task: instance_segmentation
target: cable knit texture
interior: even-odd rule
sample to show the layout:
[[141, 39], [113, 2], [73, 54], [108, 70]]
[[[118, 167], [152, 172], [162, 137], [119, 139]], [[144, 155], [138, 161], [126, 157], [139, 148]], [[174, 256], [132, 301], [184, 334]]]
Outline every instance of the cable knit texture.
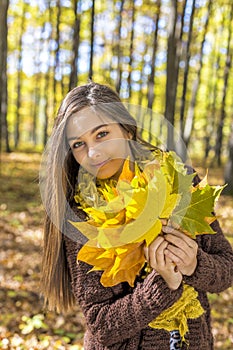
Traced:
[[[182, 291], [182, 285], [175, 291], [170, 290], [163, 278], [154, 271], [143, 280], [138, 279], [133, 289], [126, 283], [121, 283], [113, 287], [103, 287], [100, 282], [101, 271], [88, 272], [91, 267], [83, 262], [76, 262], [77, 253], [85, 241], [85, 237], [67, 221], [65, 240], [66, 254], [70, 271], [73, 293], [83, 312], [87, 323], [87, 329], [84, 339], [84, 350], [134, 350], [138, 349], [145, 350], [168, 350], [170, 335], [168, 331], [153, 329], [148, 324], [180, 298]], [[182, 349], [197, 350], [213, 350], [213, 338], [211, 332], [209, 303], [207, 297], [207, 292], [219, 293], [233, 284], [233, 253], [229, 242], [225, 239], [217, 221], [211, 225], [217, 233], [213, 235], [197, 236], [198, 250], [198, 265], [192, 277], [184, 276], [184, 281], [195, 288], [198, 293], [198, 297], [205, 312], [200, 318], [188, 320], [189, 332], [186, 338], [187, 344], [183, 343]], [[85, 218], [76, 210], [69, 219], [73, 221], [79, 221]]]

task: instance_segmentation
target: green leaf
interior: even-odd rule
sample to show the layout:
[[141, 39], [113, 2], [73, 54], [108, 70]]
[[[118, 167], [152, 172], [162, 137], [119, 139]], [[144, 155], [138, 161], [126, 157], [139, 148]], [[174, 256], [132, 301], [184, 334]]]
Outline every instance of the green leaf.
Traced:
[[204, 234], [208, 233], [211, 234], [215, 233], [212, 229], [208, 222], [208, 218], [212, 217], [214, 220], [214, 213], [213, 215], [214, 205], [216, 200], [219, 196], [222, 190], [222, 187], [211, 186], [207, 184], [204, 188], [196, 187], [192, 193], [187, 193], [183, 195], [178, 206], [174, 210], [170, 219], [171, 221], [179, 225], [185, 231], [189, 232], [192, 237], [195, 238], [197, 234]]
[[160, 216], [162, 218], [168, 219], [171, 215], [176, 206], [178, 206], [181, 198], [184, 194], [189, 193], [192, 186], [192, 181], [195, 174], [188, 175], [187, 171], [179, 157], [173, 152], [165, 152], [161, 164], [161, 168], [164, 175], [166, 179], [166, 183], [167, 189], [166, 199], [163, 210]]
[[188, 175], [187, 170], [179, 157], [173, 152], [165, 152], [163, 158], [163, 160], [161, 164], [161, 168], [163, 172], [164, 175], [166, 176], [167, 180], [171, 187], [171, 194], [173, 193], [180, 194], [185, 193], [190, 190], [190, 189], [192, 185], [192, 181], [195, 175], [196, 174], [192, 174]]

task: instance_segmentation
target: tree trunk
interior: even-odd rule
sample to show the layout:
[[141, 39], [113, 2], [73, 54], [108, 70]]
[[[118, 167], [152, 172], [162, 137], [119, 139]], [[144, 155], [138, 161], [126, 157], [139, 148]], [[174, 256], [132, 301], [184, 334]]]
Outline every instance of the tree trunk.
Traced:
[[[193, 23], [195, 11], [196, 0], [193, 0], [191, 14], [189, 20], [189, 26], [188, 39], [186, 45], [185, 61], [184, 74], [183, 85], [182, 83], [183, 88], [181, 100], [180, 114], [179, 129], [180, 135], [183, 141], [184, 133], [184, 118], [186, 102], [186, 98], [188, 83], [189, 68], [190, 62], [191, 53], [190, 52], [190, 46], [192, 41], [193, 27]], [[186, 148], [187, 144], [185, 144], [179, 140], [178, 143], [179, 149], [176, 149], [181, 158], [185, 161], [186, 159], [187, 153]]]
[[7, 15], [9, 4], [9, 0], [2, 0], [0, 4], [0, 24], [1, 22], [0, 29], [0, 155], [3, 147], [4, 146], [5, 151], [10, 152], [9, 139], [8, 131], [7, 114], [7, 56], [7, 37], [8, 33], [7, 20]]
[[117, 45], [117, 71], [116, 86], [116, 90], [119, 94], [120, 93], [121, 85], [122, 74], [121, 67], [121, 36], [122, 20], [122, 16], [124, 5], [124, 0], [121, 0], [120, 12], [118, 18], [119, 16], [118, 26]]
[[[216, 67], [216, 60], [217, 54], [216, 56], [217, 48], [217, 40], [215, 40], [215, 43], [213, 47], [212, 54], [210, 57], [210, 65], [209, 74], [207, 78], [208, 83], [207, 84], [207, 93], [208, 99], [206, 99], [206, 105], [205, 110], [207, 111], [206, 114], [205, 135], [204, 143], [205, 155], [204, 161], [207, 161], [210, 152], [212, 148], [212, 135], [214, 134], [215, 116], [215, 111], [213, 110], [213, 106], [215, 102], [214, 97], [214, 91], [213, 87], [216, 85], [214, 84], [215, 78], [215, 74], [212, 73], [216, 71], [215, 65]], [[215, 28], [214, 32], [214, 36], [217, 37], [217, 28]]]
[[149, 76], [148, 83], [148, 108], [151, 109], [152, 109], [154, 100], [154, 96], [155, 72], [156, 56], [158, 47], [158, 35], [159, 25], [158, 27], [160, 16], [161, 0], [158, 0], [157, 5], [157, 12], [155, 16], [154, 17], [154, 23], [155, 27], [153, 43], [153, 49], [151, 63], [151, 72]]
[[167, 71], [166, 90], [166, 94], [165, 117], [168, 121], [167, 132], [167, 147], [170, 151], [175, 149], [174, 140], [174, 124], [175, 110], [176, 98], [178, 75], [177, 47], [177, 0], [172, 0], [171, 3], [169, 20], [168, 21], [168, 36], [167, 59]]
[[[151, 72], [149, 76], [148, 83], [148, 96], [147, 94], [148, 102], [148, 107], [150, 115], [149, 128], [150, 131], [152, 131], [152, 124], [153, 114], [152, 110], [154, 99], [154, 93], [155, 77], [155, 73], [156, 57], [158, 45], [158, 33], [159, 25], [158, 27], [160, 16], [161, 1], [159, 0], [157, 6], [157, 12], [154, 19], [154, 23], [155, 27], [153, 43], [153, 49], [151, 63]], [[148, 141], [151, 142], [152, 140], [152, 132], [150, 132]]]
[[56, 48], [54, 54], [55, 55], [53, 71], [53, 90], [54, 108], [56, 111], [58, 104], [57, 95], [58, 97], [57, 90], [57, 78], [56, 76], [59, 71], [60, 67], [60, 28], [61, 8], [61, 2], [60, 0], [56, 0], [56, 12], [57, 10], [56, 17], [56, 29], [55, 36]]
[[[210, 127], [209, 135], [207, 137], [211, 138], [210, 139], [209, 143], [211, 144], [211, 139], [213, 139], [212, 144], [213, 142], [213, 148], [215, 147], [216, 139], [216, 131], [218, 123], [217, 118], [217, 104], [219, 92], [219, 81], [221, 78], [221, 74], [220, 63], [222, 54], [221, 53], [219, 49], [218, 50], [219, 46], [220, 45], [216, 44], [217, 50], [217, 58], [212, 67], [212, 74], [214, 83], [213, 92], [213, 101], [211, 106], [210, 107], [212, 118], [212, 124]], [[224, 23], [224, 17], [223, 19], [222, 27], [221, 31], [223, 31]], [[215, 160], [215, 156], [213, 160], [212, 158], [212, 164], [214, 164]], [[208, 138], [207, 141], [208, 143]]]
[[132, 24], [131, 31], [130, 44], [129, 61], [129, 72], [127, 80], [128, 86], [128, 93], [129, 93], [128, 97], [130, 100], [131, 95], [131, 91], [132, 89], [131, 84], [132, 66], [133, 60], [133, 56], [134, 38], [134, 34], [135, 27], [134, 29], [135, 23], [135, 0], [131, 0], [132, 8]]
[[[43, 135], [43, 145], [45, 148], [48, 138], [48, 121], [49, 117], [50, 101], [50, 99], [53, 105], [54, 95], [53, 98], [50, 98], [50, 94], [52, 93], [52, 89], [50, 88], [54, 82], [54, 79], [52, 83], [50, 77], [51, 75], [52, 77], [50, 66], [51, 68], [52, 60], [52, 46], [53, 36], [53, 32], [52, 29], [49, 37], [48, 40], [48, 49], [49, 57], [47, 69], [45, 76], [44, 87], [44, 101], [45, 99], [44, 106], [44, 114]], [[50, 1], [48, 0], [47, 3], [49, 17], [48, 20], [49, 23], [52, 23], [52, 10], [50, 5]], [[54, 106], [52, 110], [53, 111], [54, 110]]]
[[41, 67], [40, 54], [43, 50], [43, 39], [45, 31], [46, 20], [47, 19], [43, 18], [43, 24], [42, 24], [40, 37], [39, 46], [37, 51], [35, 54], [35, 67], [34, 72], [35, 82], [34, 93], [32, 101], [32, 107], [31, 107], [33, 119], [31, 138], [34, 145], [37, 145], [38, 139], [37, 131], [39, 112], [40, 107], [41, 91], [41, 86], [42, 80]]
[[35, 83], [34, 96], [32, 109], [33, 113], [33, 117], [32, 134], [32, 140], [34, 145], [37, 145], [37, 121], [39, 112], [40, 96], [40, 87], [39, 89], [40, 83], [40, 75], [38, 71], [35, 75]]
[[[218, 165], [220, 166], [221, 164], [221, 157], [223, 138], [223, 130], [226, 114], [225, 107], [226, 109], [226, 96], [228, 88], [229, 75], [231, 67], [232, 61], [232, 50], [231, 46], [232, 32], [232, 27], [233, 26], [229, 25], [229, 31], [227, 47], [226, 61], [225, 63], [224, 76], [223, 81], [224, 79], [223, 94], [221, 108], [220, 120], [218, 125], [216, 141], [215, 152], [216, 157]], [[233, 20], [233, 2], [231, 5], [230, 18], [229, 23], [232, 24]]]
[[18, 47], [19, 53], [17, 65], [17, 92], [16, 111], [15, 132], [15, 148], [17, 148], [19, 144], [20, 140], [20, 120], [21, 96], [21, 85], [22, 81], [21, 77], [22, 73], [22, 42], [23, 36], [25, 29], [25, 16], [27, 5], [24, 1], [23, 6], [23, 12], [21, 18], [22, 18], [20, 31], [19, 38], [19, 42]]
[[78, 80], [78, 58], [80, 39], [80, 34], [81, 16], [79, 12], [78, 11], [78, 4], [81, 4], [81, 0], [73, 0], [73, 4], [75, 19], [73, 33], [73, 43], [72, 54], [71, 69], [69, 85], [69, 90], [70, 90], [76, 86], [77, 86]]
[[91, 19], [91, 36], [90, 51], [90, 55], [89, 72], [89, 79], [92, 80], [93, 74], [93, 64], [94, 46], [94, 29], [95, 11], [95, 0], [92, 0], [92, 4]]
[[[206, 22], [205, 22], [203, 38], [201, 44], [201, 46], [199, 62], [197, 74], [197, 78], [195, 80], [193, 84], [192, 91], [191, 99], [187, 114], [187, 115], [184, 127], [183, 137], [186, 147], [186, 152], [188, 147], [193, 127], [194, 119], [194, 114], [195, 108], [198, 89], [200, 85], [201, 75], [203, 65], [204, 47], [206, 39], [206, 36], [208, 32], [209, 20], [212, 8], [212, 0], [209, 0], [206, 18]], [[184, 156], [184, 160], [186, 158], [185, 154]]]
[[228, 160], [225, 167], [224, 177], [225, 181], [225, 182], [229, 185], [225, 187], [223, 191], [223, 194], [226, 194], [233, 195], [233, 122], [231, 125], [231, 133], [229, 138], [228, 149]]

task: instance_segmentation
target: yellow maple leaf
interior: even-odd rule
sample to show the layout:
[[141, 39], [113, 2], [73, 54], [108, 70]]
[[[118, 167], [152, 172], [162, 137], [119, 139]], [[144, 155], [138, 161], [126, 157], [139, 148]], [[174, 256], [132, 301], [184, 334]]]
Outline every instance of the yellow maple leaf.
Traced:
[[95, 246], [96, 241], [92, 241], [86, 243], [80, 250], [76, 259], [86, 262], [94, 267], [88, 272], [99, 270], [104, 271], [101, 277], [101, 281], [102, 285], [106, 287], [110, 287], [119, 283], [123, 281], [127, 281], [132, 287], [134, 284], [135, 278], [139, 273], [145, 263], [145, 259], [143, 247], [144, 243], [143, 242], [137, 243], [133, 243], [125, 245], [121, 247], [112, 248], [106, 249], [99, 247]]
[[124, 163], [121, 174], [120, 175], [118, 179], [118, 181], [124, 180], [123, 181], [131, 182], [133, 178], [135, 175], [135, 174], [130, 168], [130, 162], [129, 158], [127, 158]]
[[172, 193], [172, 186], [167, 181], [166, 186], [166, 197], [163, 209], [160, 215], [160, 218], [163, 219], [169, 219], [173, 210], [177, 205], [181, 197], [181, 195], [177, 193]]
[[105, 250], [104, 248], [98, 247], [95, 245], [96, 241], [92, 241], [90, 240], [82, 247], [78, 253], [78, 257], [77, 255], [78, 260], [86, 262], [88, 264], [92, 265], [98, 270], [103, 268], [104, 267], [109, 267], [107, 266], [111, 264], [111, 261], [114, 257], [114, 251], [109, 249], [110, 250]]
[[94, 239], [98, 236], [98, 232], [97, 227], [96, 228], [94, 221], [93, 223], [89, 222], [81, 221], [83, 222], [74, 222], [69, 220], [69, 222], [81, 232], [82, 232], [82, 234], [86, 236], [89, 240], [93, 240]]
[[[130, 254], [131, 244], [150, 245], [155, 238], [161, 233], [163, 219], [193, 238], [198, 234], [209, 233], [209, 224], [213, 222], [215, 218], [211, 213], [210, 198], [218, 195], [219, 189], [214, 190], [209, 187], [206, 177], [197, 187], [190, 189], [193, 176], [187, 175], [184, 166], [171, 152], [161, 160], [161, 164], [156, 160], [145, 164], [143, 172], [139, 169], [138, 165], [134, 163], [134, 172], [130, 168], [132, 164], [128, 158], [124, 163], [118, 182], [103, 182], [97, 190], [103, 195], [105, 202], [99, 201], [96, 206], [84, 208], [89, 217], [88, 221], [84, 223], [73, 223], [89, 240], [97, 239], [98, 245], [95, 252], [100, 260], [93, 253], [92, 246], [91, 258], [86, 256], [84, 261], [88, 261], [94, 268], [103, 270], [102, 280], [105, 285], [112, 285], [116, 282], [130, 281], [131, 285], [141, 264], [135, 255], [135, 262], [131, 257], [127, 260], [126, 255]], [[195, 208], [201, 209], [201, 222], [193, 220]], [[126, 251], [122, 250], [124, 244]], [[138, 250], [132, 249], [134, 253]], [[83, 248], [88, 251], [88, 247]], [[99, 247], [105, 251], [99, 250]]]

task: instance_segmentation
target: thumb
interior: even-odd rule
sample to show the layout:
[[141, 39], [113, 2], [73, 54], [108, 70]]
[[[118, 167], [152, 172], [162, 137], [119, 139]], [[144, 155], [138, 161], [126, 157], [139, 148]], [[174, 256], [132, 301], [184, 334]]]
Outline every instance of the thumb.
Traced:
[[144, 255], [147, 261], [149, 261], [149, 248], [146, 246], [144, 246], [143, 250], [144, 248]]

